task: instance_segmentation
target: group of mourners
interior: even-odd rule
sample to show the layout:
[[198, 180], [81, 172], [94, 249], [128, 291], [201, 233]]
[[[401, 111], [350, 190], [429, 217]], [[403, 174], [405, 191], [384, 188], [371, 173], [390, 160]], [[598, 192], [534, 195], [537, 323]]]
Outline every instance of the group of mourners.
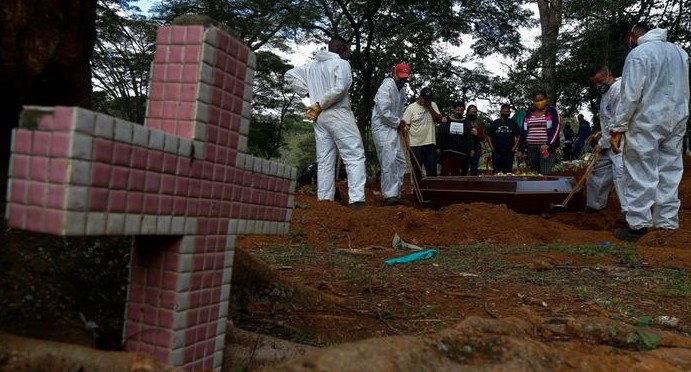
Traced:
[[[602, 96], [599, 115], [602, 134], [592, 150], [599, 156], [587, 183], [587, 207], [596, 211], [606, 207], [610, 189], [614, 185], [628, 228], [615, 230], [615, 235], [621, 240], [636, 241], [654, 227], [664, 232], [676, 230], [679, 225], [678, 212], [680, 204], [678, 190], [682, 174], [682, 142], [689, 114], [689, 97], [688, 56], [684, 50], [666, 40], [667, 30], [635, 24], [626, 35], [626, 42], [630, 49], [621, 78], [616, 78], [606, 64], [592, 68], [589, 78]], [[524, 162], [530, 170], [545, 175], [550, 174], [556, 162], [560, 143], [561, 125], [559, 113], [544, 91], [534, 92], [532, 105], [521, 122], [515, 123], [511, 118], [511, 107], [507, 104], [501, 105], [500, 116], [486, 128], [478, 116], [477, 106], [454, 103], [450, 115], [442, 115], [435, 102], [430, 88], [423, 88], [416, 101], [406, 106], [406, 83], [412, 71], [407, 63], [399, 63], [392, 68], [376, 93], [372, 115], [372, 134], [381, 168], [381, 191], [386, 205], [400, 204], [403, 181], [407, 166], [405, 152], [409, 151], [415, 181], [436, 174], [441, 163], [440, 175], [478, 175], [483, 141], [492, 152], [493, 173], [512, 173], [514, 157]], [[338, 150], [343, 160], [348, 176], [348, 195], [351, 208], [360, 209], [365, 206], [365, 154], [361, 136], [351, 108], [348, 90], [352, 82], [352, 72], [348, 62], [349, 44], [342, 38], [332, 38], [326, 51], [319, 51], [314, 61], [288, 71], [284, 77], [294, 91], [311, 99], [305, 116], [314, 122], [318, 169], [317, 176], [318, 200], [333, 200], [335, 195], [335, 164]], [[564, 130], [564, 159], [575, 159], [583, 152], [591, 129], [589, 123], [579, 114], [579, 129], [575, 141], [573, 130], [567, 125]]]

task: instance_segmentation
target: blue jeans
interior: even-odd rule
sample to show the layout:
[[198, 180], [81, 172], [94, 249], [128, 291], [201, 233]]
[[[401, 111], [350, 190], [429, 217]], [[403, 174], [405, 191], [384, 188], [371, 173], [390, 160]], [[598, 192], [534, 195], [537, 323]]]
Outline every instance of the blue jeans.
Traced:
[[437, 150], [437, 146], [433, 144], [428, 144], [430, 145], [414, 146], [410, 147], [413, 156], [411, 160], [415, 177], [418, 180], [423, 179], [420, 167], [425, 167], [426, 176], [437, 176], [437, 165], [438, 161]]

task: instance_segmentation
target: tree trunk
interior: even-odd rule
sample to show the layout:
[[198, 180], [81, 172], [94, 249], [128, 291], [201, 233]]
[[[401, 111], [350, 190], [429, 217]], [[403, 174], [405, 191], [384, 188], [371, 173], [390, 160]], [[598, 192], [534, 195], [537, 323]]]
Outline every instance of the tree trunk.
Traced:
[[559, 32], [562, 21], [562, 0], [537, 0], [541, 32], [540, 41], [541, 39], [540, 56], [542, 66], [541, 73], [542, 82], [550, 101], [557, 102], [555, 74]]
[[91, 89], [90, 59], [96, 34], [95, 30], [96, 0], [3, 0], [0, 4], [0, 98], [4, 108], [0, 111], [0, 193], [0, 214], [4, 214], [5, 194], [11, 139], [11, 130], [18, 125], [19, 114], [23, 105], [74, 105], [89, 108]]

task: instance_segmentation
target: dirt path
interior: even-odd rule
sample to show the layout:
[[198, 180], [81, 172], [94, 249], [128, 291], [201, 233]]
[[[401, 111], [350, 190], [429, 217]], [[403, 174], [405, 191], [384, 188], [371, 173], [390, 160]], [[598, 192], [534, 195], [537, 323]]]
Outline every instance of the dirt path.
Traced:
[[[239, 289], [233, 319], [237, 326], [321, 347], [360, 341], [308, 356], [284, 369], [301, 370], [300, 366], [315, 365], [324, 370], [338, 370], [339, 364], [325, 362], [330, 358], [358, 368], [380, 360], [382, 369], [412, 370], [420, 364], [397, 364], [391, 361], [408, 361], [446, 336], [455, 339], [454, 347], [465, 348], [468, 336], [452, 331], [483, 318], [499, 322], [485, 324], [475, 333], [483, 343], [490, 343], [502, 327], [520, 327], [526, 334], [517, 339], [503, 338], [496, 362], [487, 350], [474, 351], [462, 358], [437, 350], [440, 368], [496, 363], [504, 368], [557, 369], [567, 367], [586, 371], [598, 361], [604, 370], [636, 368], [688, 370], [691, 363], [688, 334], [691, 330], [691, 250], [688, 246], [691, 225], [691, 177], [685, 177], [681, 189], [682, 209], [680, 216], [682, 229], [668, 236], [652, 231], [636, 245], [616, 240], [611, 231], [622, 224], [615, 199], [607, 210], [597, 213], [564, 213], [540, 216], [520, 215], [502, 206], [483, 204], [453, 205], [439, 212], [412, 206], [380, 207], [376, 195], [370, 195], [366, 210], [354, 212], [335, 202], [317, 202], [309, 187], [299, 190], [289, 236], [240, 237], [238, 248], [268, 265], [258, 271], [270, 271], [275, 278], [266, 288], [243, 294]], [[385, 266], [384, 261], [410, 252], [392, 249], [390, 241], [396, 232], [407, 242], [439, 251], [433, 259], [402, 265]], [[567, 325], [577, 321], [583, 329], [602, 326], [604, 320], [624, 329], [618, 340], [602, 334], [584, 336], [582, 330]], [[665, 346], [655, 337], [644, 336], [666, 330], [682, 340], [685, 346]], [[242, 279], [234, 280], [234, 289], [243, 287]], [[395, 338], [361, 341], [382, 336]], [[350, 355], [349, 363], [337, 356]], [[290, 283], [289, 289], [277, 283]]]

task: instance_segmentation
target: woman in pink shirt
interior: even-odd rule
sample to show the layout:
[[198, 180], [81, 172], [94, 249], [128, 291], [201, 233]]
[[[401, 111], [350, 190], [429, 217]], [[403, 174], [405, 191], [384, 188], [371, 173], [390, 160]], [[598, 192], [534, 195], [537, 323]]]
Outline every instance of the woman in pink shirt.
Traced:
[[533, 94], [533, 105], [525, 116], [521, 130], [520, 140], [517, 155], [519, 159], [525, 158], [526, 164], [530, 170], [544, 175], [549, 175], [557, 160], [556, 151], [559, 146], [560, 117], [556, 108], [552, 105], [548, 104], [547, 96], [544, 91], [539, 91]]

